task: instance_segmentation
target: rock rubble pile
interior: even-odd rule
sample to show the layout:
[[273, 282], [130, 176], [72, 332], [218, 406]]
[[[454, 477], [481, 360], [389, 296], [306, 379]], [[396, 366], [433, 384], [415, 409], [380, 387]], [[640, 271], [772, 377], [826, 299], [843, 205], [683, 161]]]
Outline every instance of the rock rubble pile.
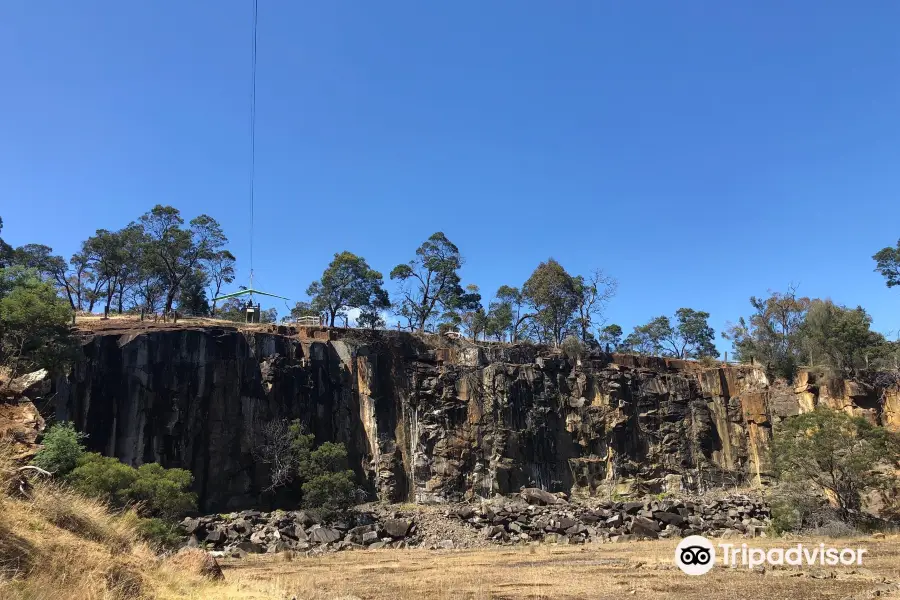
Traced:
[[187, 546], [204, 546], [207, 550], [220, 551], [229, 556], [241, 557], [249, 553], [272, 553], [291, 551], [315, 553], [366, 548], [403, 547], [407, 545], [406, 539], [416, 533], [415, 523], [412, 519], [394, 518], [378, 520], [370, 513], [355, 513], [352, 521], [339, 521], [325, 524], [312, 513], [301, 511], [275, 511], [270, 513], [251, 510], [236, 513], [184, 519], [181, 523], [181, 530], [188, 535]]
[[484, 531], [487, 538], [500, 542], [533, 541], [564, 543], [582, 543], [590, 541], [622, 542], [637, 539], [653, 539], [705, 535], [709, 537], [756, 536], [764, 535], [770, 518], [768, 507], [763, 503], [742, 495], [705, 502], [685, 500], [655, 499], [621, 502], [594, 502], [591, 506], [570, 503], [546, 491], [532, 488], [523, 490], [519, 498], [510, 498], [483, 504], [480, 508], [461, 506], [448, 514]]
[[547, 543], [627, 542], [632, 540], [683, 537], [697, 534], [709, 537], [747, 537], [764, 536], [770, 517], [768, 508], [763, 502], [741, 495], [715, 500], [701, 501], [649, 498], [642, 500], [617, 502], [609, 501], [571, 502], [548, 492], [532, 488], [523, 490], [518, 496], [498, 498], [478, 504], [460, 504], [444, 510], [441, 514], [380, 508], [355, 513], [346, 521], [323, 523], [313, 513], [302, 511], [275, 511], [270, 513], [251, 510], [228, 514], [184, 519], [181, 525], [189, 546], [198, 546], [230, 556], [288, 551], [311, 553], [357, 549], [420, 547], [435, 549], [449, 549], [492, 544]]

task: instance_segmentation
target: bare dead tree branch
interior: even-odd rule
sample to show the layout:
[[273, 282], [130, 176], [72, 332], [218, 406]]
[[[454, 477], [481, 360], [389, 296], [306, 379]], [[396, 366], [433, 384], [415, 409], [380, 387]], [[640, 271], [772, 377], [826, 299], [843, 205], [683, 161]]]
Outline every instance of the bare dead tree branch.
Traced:
[[270, 467], [270, 485], [263, 490], [272, 491], [288, 484], [293, 480], [297, 470], [297, 460], [292, 448], [289, 422], [285, 419], [276, 419], [258, 425], [259, 435], [255, 437], [251, 450], [254, 459]]
[[34, 471], [41, 475], [49, 477], [54, 474], [41, 468], [36, 466], [30, 465], [26, 465], [28, 466], [19, 467], [16, 472]]

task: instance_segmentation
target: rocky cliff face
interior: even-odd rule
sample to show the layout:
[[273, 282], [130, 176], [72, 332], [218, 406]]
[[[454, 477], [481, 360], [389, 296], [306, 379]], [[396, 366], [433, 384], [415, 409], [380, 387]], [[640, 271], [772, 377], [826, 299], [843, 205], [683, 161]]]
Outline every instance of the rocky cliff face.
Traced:
[[320, 441], [343, 441], [363, 485], [382, 499], [392, 501], [443, 502], [516, 491], [522, 486], [586, 494], [610, 487], [641, 493], [763, 481], [767, 471], [767, 447], [773, 423], [823, 404], [862, 414], [879, 423], [900, 427], [900, 394], [848, 382], [825, 386], [803, 373], [794, 388], [770, 385], [762, 371], [745, 365], [705, 369], [693, 362], [599, 354], [576, 361], [536, 346], [476, 345], [398, 333], [325, 330], [242, 331], [230, 328], [172, 329], [113, 332], [86, 337], [81, 361], [67, 378], [57, 382], [54, 402], [43, 410], [61, 420], [72, 420], [89, 435], [89, 447], [135, 465], [151, 461], [192, 470], [204, 510], [245, 508], [267, 501], [260, 492], [267, 484], [267, 466], [254, 460], [252, 450], [263, 424], [275, 418], [301, 419]]

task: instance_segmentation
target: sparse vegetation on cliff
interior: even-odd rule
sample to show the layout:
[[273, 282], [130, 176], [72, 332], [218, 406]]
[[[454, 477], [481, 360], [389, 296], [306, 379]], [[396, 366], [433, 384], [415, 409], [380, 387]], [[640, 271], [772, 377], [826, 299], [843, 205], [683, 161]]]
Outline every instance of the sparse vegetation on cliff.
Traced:
[[254, 444], [253, 454], [255, 458], [269, 467], [270, 484], [266, 491], [271, 491], [294, 484], [302, 490], [302, 500], [304, 507], [317, 511], [324, 516], [335, 516], [353, 505], [356, 498], [355, 475], [348, 467], [346, 447], [341, 443], [326, 442], [314, 448], [315, 436], [306, 433], [300, 421], [289, 422], [284, 419], [276, 419], [259, 426], [261, 431]]
[[345, 251], [334, 255], [332, 261], [325, 270], [319, 280], [313, 281], [305, 292], [312, 299], [311, 306], [317, 314], [325, 313], [328, 326], [335, 326], [337, 317], [347, 319], [347, 310], [358, 309], [370, 315], [390, 307], [387, 295], [383, 288], [383, 279], [381, 273], [371, 268], [363, 257]]
[[84, 452], [82, 444], [85, 435], [77, 431], [72, 423], [68, 422], [55, 424], [48, 429], [43, 437], [42, 446], [33, 459], [33, 464], [58, 477], [66, 477], [77, 465], [79, 459]]
[[[310, 300], [297, 302], [286, 318], [318, 317], [332, 327], [343, 317], [345, 325], [375, 329], [393, 325], [388, 314], [398, 316], [406, 329], [441, 333], [460, 330], [471, 339], [542, 343], [556, 346], [572, 334], [590, 347], [649, 355], [700, 359], [719, 356], [709, 312], [686, 307], [638, 326], [626, 336], [619, 325], [606, 325], [605, 308], [618, 289], [617, 280], [597, 268], [587, 275], [570, 274], [555, 258], [540, 263], [521, 286], [500, 285], [492, 298], [474, 283], [463, 285], [460, 272], [464, 262], [459, 248], [441, 231], [424, 241], [411, 261], [395, 266], [389, 274], [398, 287], [390, 294], [379, 272], [360, 256], [348, 251], [339, 252], [307, 290]], [[225, 247], [228, 241], [216, 219], [202, 214], [186, 224], [178, 209], [158, 204], [136, 221], [117, 231], [97, 230], [67, 262], [43, 244], [27, 244], [15, 249], [3, 245], [0, 267], [16, 267], [4, 275], [7, 282], [23, 268], [33, 275], [29, 293], [41, 295], [42, 304], [15, 302], [32, 308], [43, 305], [42, 312], [17, 321], [64, 324], [72, 317], [62, 308], [66, 302], [73, 311], [113, 310], [150, 313], [176, 308], [183, 315], [202, 317], [214, 312], [218, 319], [245, 321], [244, 307], [237, 298], [218, 306], [213, 300], [235, 277], [236, 257]], [[770, 376], [791, 379], [799, 365], [827, 368], [834, 377], [854, 376], [862, 372], [887, 371], [900, 375], [900, 342], [888, 342], [884, 335], [871, 330], [871, 318], [863, 307], [849, 308], [825, 299], [801, 297], [794, 288], [749, 299], [754, 312], [726, 325], [721, 336], [733, 344], [732, 360], [762, 364]], [[900, 250], [886, 246], [872, 257], [889, 287], [896, 285]], [[39, 330], [36, 335], [51, 342], [30, 349], [46, 363], [66, 347], [62, 328], [57, 332]], [[275, 307], [263, 310], [260, 321], [273, 324], [279, 317]], [[7, 339], [7, 364], [14, 354]]]
[[864, 371], [881, 370], [900, 372], [900, 344], [886, 340], [884, 335], [870, 330], [871, 318], [861, 306], [853, 309], [838, 305], [829, 300], [812, 299], [798, 296], [794, 287], [784, 293], [774, 292], [767, 298], [750, 297], [750, 302], [755, 312], [748, 318], [741, 317], [736, 324], [731, 324], [722, 335], [732, 342], [737, 361], [759, 363], [770, 375], [791, 380], [799, 365], [820, 366], [829, 370], [834, 377], [854, 376]]
[[436, 232], [425, 241], [416, 251], [416, 256], [408, 262], [394, 266], [389, 277], [402, 283], [400, 298], [396, 304], [396, 311], [401, 317], [406, 319], [409, 327], [423, 332], [428, 322], [444, 313], [475, 309], [480, 301], [480, 295], [466, 291], [461, 285], [461, 280], [458, 272], [463, 264], [463, 259], [458, 248], [446, 236], [443, 232]]
[[21, 266], [0, 269], [0, 365], [8, 367], [10, 380], [22, 373], [42, 368], [57, 372], [63, 369], [75, 353], [75, 341], [70, 326], [71, 314], [50, 283], [40, 279], [36, 271]]
[[[656, 318], [644, 325], [635, 327], [634, 332], [616, 345], [639, 354], [670, 356], [677, 358], [690, 358], [697, 359], [718, 357], [719, 353], [714, 345], [715, 333], [708, 323], [709, 313], [688, 308], [681, 308], [676, 311], [676, 323], [673, 327], [670, 318], [664, 315]], [[617, 335], [621, 335], [620, 328]], [[606, 334], [617, 333], [613, 331]]]
[[771, 447], [774, 467], [781, 486], [777, 491], [773, 511], [774, 527], [781, 530], [799, 530], [820, 525], [829, 503], [834, 503], [836, 516], [844, 522], [859, 522], [864, 508], [864, 498], [871, 493], [893, 488], [899, 483], [893, 466], [900, 460], [900, 437], [884, 428], [873, 424], [864, 418], [819, 406], [816, 410], [785, 420], [776, 428]]

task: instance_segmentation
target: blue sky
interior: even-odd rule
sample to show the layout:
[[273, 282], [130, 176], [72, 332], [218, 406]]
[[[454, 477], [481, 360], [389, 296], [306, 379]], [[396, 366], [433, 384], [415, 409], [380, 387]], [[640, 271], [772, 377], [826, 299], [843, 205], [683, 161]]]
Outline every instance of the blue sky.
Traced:
[[[468, 259], [462, 275], [489, 295], [501, 284], [520, 285], [539, 262], [552, 255], [574, 274], [601, 267], [621, 282], [607, 315], [626, 329], [683, 306], [710, 311], [715, 329], [748, 312], [748, 296], [798, 283], [800, 293], [867, 307], [880, 331], [900, 330], [900, 290], [885, 288], [870, 255], [900, 238], [900, 45], [897, 40], [900, 4], [891, 2], [474, 2], [300, 2], [260, 0], [259, 32], [255, 270], [261, 288], [298, 299], [335, 253], [346, 249], [364, 256], [385, 275], [434, 231], [443, 230]], [[0, 208], [4, 238], [12, 244], [41, 241], [68, 257], [96, 228], [119, 228], [157, 203], [175, 205], [189, 218], [205, 211], [221, 221], [245, 272], [248, 255], [250, 0], [115, 2], [0, 2], [0, 56], [4, 85], [0, 100]]]

